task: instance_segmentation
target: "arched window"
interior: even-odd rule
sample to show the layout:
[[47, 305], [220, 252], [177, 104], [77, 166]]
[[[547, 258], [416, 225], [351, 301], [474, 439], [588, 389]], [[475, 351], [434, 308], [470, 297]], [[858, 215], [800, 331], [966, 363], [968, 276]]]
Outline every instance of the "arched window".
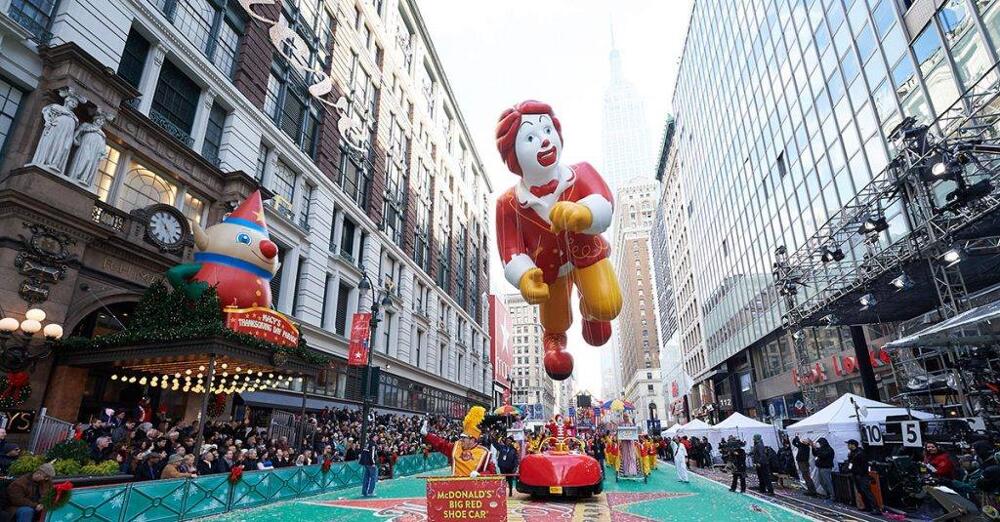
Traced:
[[133, 163], [133, 168], [127, 172], [122, 188], [122, 192], [119, 203], [120, 208], [126, 212], [159, 203], [171, 205], [175, 205], [177, 194], [177, 189], [176, 185], [139, 165]]

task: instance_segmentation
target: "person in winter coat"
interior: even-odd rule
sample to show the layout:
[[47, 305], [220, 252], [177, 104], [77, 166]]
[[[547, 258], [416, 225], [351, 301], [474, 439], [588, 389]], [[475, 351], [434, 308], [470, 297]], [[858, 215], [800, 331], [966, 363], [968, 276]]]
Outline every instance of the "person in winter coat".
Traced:
[[796, 448], [796, 453], [795, 457], [796, 465], [800, 475], [804, 481], [807, 488], [807, 495], [812, 496], [817, 496], [814, 480], [813, 482], [810, 471], [810, 463], [812, 451], [812, 445], [810, 439], [801, 440], [799, 436], [795, 436], [792, 441], [792, 445]]
[[791, 445], [787, 439], [783, 439], [781, 448], [778, 451], [777, 456], [778, 464], [777, 468], [778, 472], [794, 478], [798, 478], [798, 473]]
[[848, 457], [850, 473], [854, 482], [855, 488], [862, 497], [864, 512], [877, 512], [878, 510], [874, 496], [871, 490], [871, 478], [869, 474], [869, 462], [868, 457], [865, 451], [856, 440], [852, 439], [847, 442], [850, 453]]
[[597, 460], [601, 468], [602, 480], [604, 475], [604, 468], [606, 456], [605, 448], [605, 444], [603, 438], [597, 437], [592, 446], [593, 457]]
[[956, 470], [954, 462], [950, 454], [942, 450], [934, 442], [929, 442], [925, 444], [924, 463], [927, 468], [933, 473], [936, 478], [941, 479], [951, 480], [956, 478]]
[[759, 482], [759, 489], [761, 493], [773, 496], [774, 492], [771, 480], [771, 470], [770, 455], [759, 434], [755, 434], [753, 438], [754, 443], [751, 454]]
[[7, 511], [16, 522], [31, 522], [40, 513], [44, 510], [41, 502], [52, 486], [52, 480], [56, 474], [52, 463], [44, 463], [34, 472], [22, 475], [7, 486]]
[[163, 457], [162, 453], [152, 452], [146, 454], [135, 470], [135, 481], [142, 481], [157, 480], [161, 478], [162, 468], [160, 464]]
[[734, 445], [728, 453], [727, 457], [731, 466], [732, 480], [730, 489], [731, 493], [736, 491], [737, 482], [739, 481], [740, 485], [740, 492], [745, 494], [746, 488], [746, 461], [747, 455], [742, 446]]
[[834, 496], [832, 473], [835, 457], [835, 452], [829, 443], [826, 438], [820, 437], [813, 448], [814, 462], [816, 466], [820, 486], [823, 490], [826, 498], [832, 500]]
[[497, 465], [499, 472], [505, 475], [508, 486], [508, 495], [511, 496], [513, 492], [519, 461], [518, 451], [514, 444], [513, 438], [507, 437], [504, 443], [500, 445], [497, 458]]

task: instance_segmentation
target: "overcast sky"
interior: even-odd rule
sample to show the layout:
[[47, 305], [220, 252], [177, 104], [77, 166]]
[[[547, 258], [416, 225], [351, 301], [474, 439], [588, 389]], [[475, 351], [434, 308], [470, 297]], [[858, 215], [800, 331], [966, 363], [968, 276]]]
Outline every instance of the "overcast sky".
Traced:
[[[495, 148], [493, 131], [501, 110], [525, 99], [539, 99], [552, 105], [562, 124], [565, 147], [563, 161], [571, 163], [586, 160], [601, 169], [601, 115], [604, 92], [608, 82], [612, 27], [615, 46], [621, 51], [625, 74], [645, 99], [653, 151], [658, 152], [663, 125], [667, 116], [691, 8], [691, 0], [505, 0], [499, 1], [419, 0], [419, 7], [459, 105], [497, 195], [519, 180], [504, 167]], [[583, 344], [579, 334], [579, 312], [570, 337], [570, 350], [574, 355], [577, 386], [601, 394], [600, 352], [611, 347], [594, 348]], [[491, 260], [493, 293], [515, 292], [504, 278], [494, 245]]]

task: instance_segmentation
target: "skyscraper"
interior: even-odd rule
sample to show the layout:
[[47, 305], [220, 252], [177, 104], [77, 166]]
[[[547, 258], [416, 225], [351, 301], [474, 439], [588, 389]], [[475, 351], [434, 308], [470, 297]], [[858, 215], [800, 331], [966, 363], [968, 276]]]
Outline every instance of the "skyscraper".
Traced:
[[[673, 143], [677, 158], [668, 175], [677, 177], [681, 211], [667, 229], [682, 228], [690, 263], [672, 255], [677, 302], [696, 300], [693, 316], [679, 305], [681, 319], [702, 318], [704, 358], [695, 359], [690, 372], [714, 391], [713, 408], [760, 417], [801, 416], [804, 412], [792, 341], [781, 326], [782, 307], [771, 271], [776, 249], [784, 246], [790, 253], [813, 241], [820, 244], [817, 232], [874, 179], [882, 177], [890, 160], [888, 135], [907, 116], [928, 124], [985, 74], [989, 80], [998, 57], [1000, 2], [856, 0], [800, 2], [761, 0], [736, 4], [723, 0], [708, 0], [695, 3], [672, 105], [678, 122]], [[817, 407], [846, 391], [861, 392], [860, 377], [838, 366], [843, 357], [855, 357], [854, 339], [842, 328], [817, 328], [804, 331], [806, 349], [822, 381], [817, 387]], [[910, 233], [902, 207], [884, 208], [888, 228], [879, 240], [896, 241]], [[884, 398], [894, 395], [894, 380], [883, 375], [879, 382]], [[864, 248], [844, 249], [847, 259], [862, 258]], [[681, 337], [685, 350], [698, 346]], [[691, 281], [685, 277], [689, 270], [698, 276]]]
[[652, 169], [653, 155], [645, 112], [645, 103], [634, 87], [624, 76], [620, 51], [615, 48], [612, 35], [612, 49], [610, 53], [610, 81], [604, 95], [602, 136], [603, 150], [603, 168], [601, 172], [614, 194], [626, 182], [634, 178], [652, 179], [653, 175]]
[[635, 404], [637, 419], [644, 424], [646, 420], [661, 417], [665, 411], [660, 370], [659, 343], [651, 250], [651, 235], [654, 211], [659, 195], [659, 185], [653, 180], [634, 179], [622, 186], [616, 194], [617, 208], [614, 217], [614, 230], [612, 252], [623, 296], [623, 308], [616, 322], [618, 349], [621, 362], [621, 377], [626, 398]]

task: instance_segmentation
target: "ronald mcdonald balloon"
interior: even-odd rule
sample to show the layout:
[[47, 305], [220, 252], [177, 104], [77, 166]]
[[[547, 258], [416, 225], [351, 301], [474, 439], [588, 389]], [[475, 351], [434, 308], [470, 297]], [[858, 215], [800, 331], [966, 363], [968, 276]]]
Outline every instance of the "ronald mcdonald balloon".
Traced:
[[529, 100], [503, 111], [496, 128], [497, 149], [510, 171], [520, 177], [520, 181], [501, 195], [496, 202], [497, 241], [506, 279], [517, 288], [528, 303], [539, 305], [543, 336], [545, 370], [552, 379], [563, 380], [572, 375], [573, 359], [567, 350], [567, 331], [572, 322], [571, 296], [574, 285], [579, 293], [583, 338], [591, 346], [601, 346], [611, 337], [611, 322], [620, 312], [622, 305], [621, 291], [609, 258], [610, 246], [601, 235], [612, 224], [613, 198], [609, 188], [596, 170], [587, 162], [566, 165], [560, 162], [563, 146], [561, 126], [551, 107], [545, 103]]
[[269, 238], [260, 192], [255, 190], [238, 208], [223, 218], [221, 222], [204, 229], [194, 223], [193, 230], [198, 251], [194, 256], [194, 263], [178, 265], [168, 270], [167, 277], [173, 286], [183, 291], [192, 299], [197, 299], [209, 287], [215, 286], [222, 308], [240, 308], [271, 307], [271, 294], [269, 282], [278, 269], [278, 247]]

